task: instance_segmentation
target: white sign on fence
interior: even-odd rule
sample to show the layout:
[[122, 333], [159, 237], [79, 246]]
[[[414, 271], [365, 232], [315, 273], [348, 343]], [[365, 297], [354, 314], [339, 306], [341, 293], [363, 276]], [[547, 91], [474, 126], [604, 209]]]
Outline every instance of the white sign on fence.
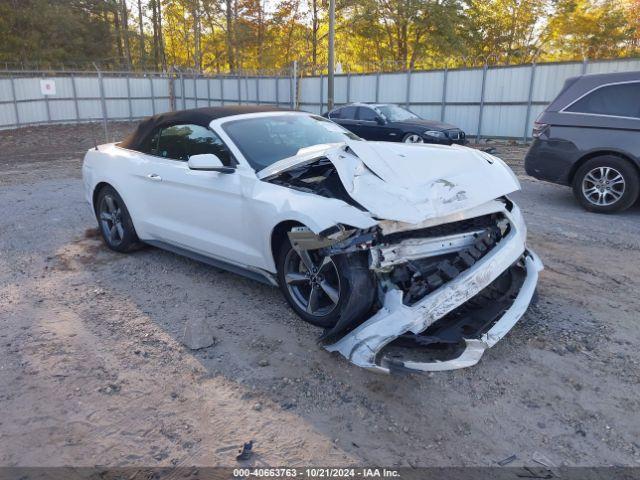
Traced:
[[40, 82], [41, 91], [42, 95], [48, 96], [52, 95], [56, 95], [56, 89], [55, 80], [51, 79], [41, 79]]

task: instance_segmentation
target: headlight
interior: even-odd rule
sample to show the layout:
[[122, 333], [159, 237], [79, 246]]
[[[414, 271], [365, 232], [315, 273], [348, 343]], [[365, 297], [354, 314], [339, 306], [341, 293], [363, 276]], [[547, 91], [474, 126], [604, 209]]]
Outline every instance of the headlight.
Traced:
[[440, 131], [428, 130], [423, 133], [423, 135], [428, 136], [430, 136], [436, 138], [446, 138], [446, 136], [444, 132]]

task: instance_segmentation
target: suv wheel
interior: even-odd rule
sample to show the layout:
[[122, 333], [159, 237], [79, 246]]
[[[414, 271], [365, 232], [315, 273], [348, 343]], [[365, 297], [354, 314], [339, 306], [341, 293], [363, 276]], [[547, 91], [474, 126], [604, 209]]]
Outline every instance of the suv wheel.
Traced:
[[130, 251], [139, 245], [139, 241], [132, 222], [131, 218], [124, 202], [120, 196], [112, 186], [104, 186], [99, 192], [96, 201], [96, 215], [100, 229], [101, 234], [107, 246], [112, 250], [123, 253]]
[[619, 157], [611, 155], [604, 155], [589, 160], [580, 167], [574, 176], [573, 185], [574, 194], [582, 206], [587, 210], [598, 213], [610, 213], [622, 211], [634, 204], [638, 197], [640, 186], [640, 181], [636, 169], [627, 161]]
[[323, 256], [316, 250], [304, 251], [300, 253], [293, 249], [287, 238], [280, 247], [277, 260], [278, 282], [287, 301], [298, 315], [311, 324], [325, 328], [333, 328], [339, 320], [342, 323], [358, 319], [369, 311], [374, 301], [375, 287], [363, 253]]

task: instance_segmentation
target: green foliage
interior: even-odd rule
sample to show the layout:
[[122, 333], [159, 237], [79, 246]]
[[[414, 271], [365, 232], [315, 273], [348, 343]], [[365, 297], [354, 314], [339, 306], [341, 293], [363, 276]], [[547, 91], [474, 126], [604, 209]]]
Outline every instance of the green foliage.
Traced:
[[115, 56], [115, 52], [110, 25], [106, 20], [107, 8], [106, 2], [95, 2], [79, 0], [59, 0], [55, 1], [37, 0], [12, 0], [0, 2], [0, 62], [38, 62], [42, 64], [52, 63], [56, 64], [76, 62], [83, 63]]
[[[195, 68], [213, 72], [259, 70], [286, 68], [296, 59], [306, 71], [322, 72], [327, 60], [328, 0], [140, 0], [0, 0], [0, 62], [47, 65], [74, 64], [90, 65], [94, 61], [107, 68]], [[640, 0], [337, 0], [336, 61], [350, 71], [414, 69], [464, 65], [521, 63], [526, 62], [640, 55]]]

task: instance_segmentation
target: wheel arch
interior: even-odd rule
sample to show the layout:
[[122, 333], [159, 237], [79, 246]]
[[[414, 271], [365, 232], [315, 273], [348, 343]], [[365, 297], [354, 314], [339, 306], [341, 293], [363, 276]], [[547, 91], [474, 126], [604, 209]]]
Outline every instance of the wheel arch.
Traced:
[[93, 190], [92, 197], [92, 204], [94, 213], [96, 213], [97, 206], [96, 204], [98, 196], [100, 192], [104, 187], [109, 186], [115, 189], [110, 183], [102, 181], [96, 184]]
[[285, 220], [278, 223], [272, 230], [270, 238], [270, 250], [272, 258], [273, 264], [277, 269], [277, 261], [278, 249], [281, 244], [287, 237], [287, 233], [292, 227], [299, 226], [304, 226], [301, 222], [294, 220]]
[[629, 162], [635, 169], [640, 177], [640, 166], [637, 160], [625, 153], [613, 150], [597, 150], [588, 153], [579, 158], [571, 167], [568, 177], [568, 184], [571, 185], [573, 184], [576, 172], [580, 169], [581, 166], [591, 159], [606, 155], [615, 156]]

